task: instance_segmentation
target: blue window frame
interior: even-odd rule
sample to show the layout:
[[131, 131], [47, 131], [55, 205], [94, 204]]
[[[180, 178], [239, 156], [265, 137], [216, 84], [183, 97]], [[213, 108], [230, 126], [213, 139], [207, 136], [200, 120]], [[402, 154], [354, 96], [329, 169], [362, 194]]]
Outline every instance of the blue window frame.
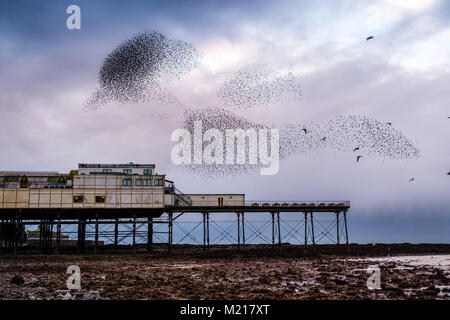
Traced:
[[122, 184], [124, 186], [131, 186], [132, 182], [131, 179], [123, 179]]
[[140, 179], [136, 179], [135, 182], [136, 187], [137, 186], [141, 186], [142, 184], [142, 180]]
[[132, 169], [123, 169], [123, 174], [132, 174]]
[[150, 169], [145, 169], [144, 171], [144, 175], [152, 175], [152, 170]]
[[152, 185], [151, 180], [152, 179], [145, 179], [143, 180], [144, 182], [144, 186], [151, 186]]

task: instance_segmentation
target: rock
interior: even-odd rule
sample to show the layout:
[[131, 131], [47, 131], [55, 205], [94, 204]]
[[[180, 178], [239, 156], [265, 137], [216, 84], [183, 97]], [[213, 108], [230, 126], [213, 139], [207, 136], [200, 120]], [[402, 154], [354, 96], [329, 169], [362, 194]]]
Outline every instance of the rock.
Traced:
[[24, 283], [24, 280], [22, 276], [18, 275], [13, 275], [15, 276], [11, 279], [11, 283], [14, 284], [15, 284], [19, 285]]

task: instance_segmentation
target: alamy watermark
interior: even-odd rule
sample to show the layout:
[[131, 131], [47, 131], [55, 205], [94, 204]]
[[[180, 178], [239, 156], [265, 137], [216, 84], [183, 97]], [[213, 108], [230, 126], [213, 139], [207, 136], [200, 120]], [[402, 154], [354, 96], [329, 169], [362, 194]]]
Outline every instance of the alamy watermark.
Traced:
[[66, 22], [66, 26], [68, 30], [77, 30], [81, 29], [81, 10], [79, 6], [77, 5], [69, 5], [66, 10], [66, 14], [71, 14], [67, 17]]
[[173, 148], [171, 154], [172, 162], [177, 165], [237, 165], [260, 166], [260, 175], [275, 175], [279, 169], [279, 160], [280, 138], [279, 130], [274, 128], [250, 128], [244, 129], [236, 128], [221, 130], [214, 128], [209, 128], [203, 132], [203, 125], [202, 121], [195, 121], [193, 133], [186, 129], [177, 129], [172, 132], [171, 137], [171, 141], [179, 142]]
[[77, 290], [81, 289], [81, 271], [79, 266], [75, 265], [70, 265], [67, 269], [66, 273], [70, 274], [66, 282], [68, 290]]
[[381, 289], [381, 271], [379, 265], [369, 265], [366, 271], [366, 272], [372, 274], [367, 278], [366, 283], [366, 285], [369, 290], [372, 290], [377, 289], [377, 290]]

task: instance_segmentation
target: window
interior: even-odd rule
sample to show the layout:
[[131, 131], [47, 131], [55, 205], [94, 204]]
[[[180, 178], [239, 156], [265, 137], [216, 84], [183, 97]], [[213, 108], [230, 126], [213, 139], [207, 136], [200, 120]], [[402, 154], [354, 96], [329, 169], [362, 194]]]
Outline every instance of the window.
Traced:
[[132, 174], [132, 169], [123, 169], [123, 174]]
[[73, 198], [73, 202], [76, 203], [82, 203], [83, 201], [83, 195], [74, 195]]
[[152, 175], [152, 170], [150, 169], [145, 169], [144, 171], [144, 175]]
[[132, 184], [132, 183], [131, 179], [123, 179], [122, 184], [124, 186], [131, 186]]
[[137, 179], [136, 181], [135, 179], [135, 185], [137, 186], [141, 186], [142, 184], [142, 180], [141, 179]]
[[220, 197], [218, 199], [218, 206], [221, 207], [223, 206], [223, 199], [224, 198]]
[[27, 188], [28, 186], [28, 179], [25, 175], [21, 177], [20, 182], [20, 188]]
[[154, 182], [154, 186], [162, 186], [163, 184], [163, 180], [161, 179], [155, 179]]
[[103, 169], [103, 173], [111, 173], [112, 171], [112, 169]]
[[151, 179], [145, 179], [143, 180], [144, 182], [144, 186], [151, 186], [152, 184], [151, 183]]
[[96, 203], [104, 203], [105, 201], [105, 196], [96, 196], [95, 201], [96, 199]]

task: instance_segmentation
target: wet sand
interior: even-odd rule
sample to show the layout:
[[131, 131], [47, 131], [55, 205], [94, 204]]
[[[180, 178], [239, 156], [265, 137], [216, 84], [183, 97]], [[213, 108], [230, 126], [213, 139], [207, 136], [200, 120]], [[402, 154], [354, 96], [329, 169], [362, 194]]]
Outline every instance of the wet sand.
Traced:
[[[394, 252], [386, 255], [383, 250], [377, 254], [371, 253], [369, 249], [359, 251], [353, 248], [354, 254], [326, 254], [322, 253], [294, 254], [300, 248], [288, 248], [276, 252], [267, 249], [236, 251], [219, 251], [207, 253], [184, 253], [168, 255], [164, 253], [137, 253], [68, 255], [0, 254], [0, 299], [450, 299], [450, 253], [446, 244], [427, 254], [417, 245], [417, 250], [409, 250], [405, 253]], [[66, 272], [69, 265], [78, 265], [81, 270], [81, 290], [68, 290], [66, 283], [68, 276]], [[381, 289], [369, 290], [365, 283], [370, 275], [367, 271], [368, 265], [380, 265]], [[420, 251], [416, 255], [408, 251]]]

